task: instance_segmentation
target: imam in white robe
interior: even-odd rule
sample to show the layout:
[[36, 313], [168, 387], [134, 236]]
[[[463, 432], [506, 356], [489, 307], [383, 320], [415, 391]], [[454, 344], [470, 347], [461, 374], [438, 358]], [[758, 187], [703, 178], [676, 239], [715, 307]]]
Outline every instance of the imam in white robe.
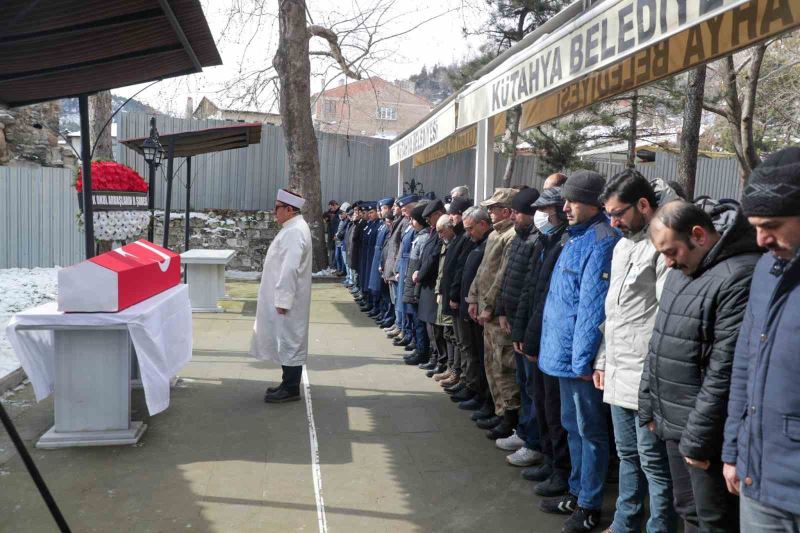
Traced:
[[[269, 247], [265, 258], [258, 298], [256, 317], [251, 345], [251, 355], [262, 360], [270, 360], [285, 366], [299, 366], [304, 364], [307, 357], [312, 278], [312, 242], [309, 226], [301, 215], [296, 215], [285, 223]], [[284, 315], [278, 314], [276, 307], [289, 310]]]

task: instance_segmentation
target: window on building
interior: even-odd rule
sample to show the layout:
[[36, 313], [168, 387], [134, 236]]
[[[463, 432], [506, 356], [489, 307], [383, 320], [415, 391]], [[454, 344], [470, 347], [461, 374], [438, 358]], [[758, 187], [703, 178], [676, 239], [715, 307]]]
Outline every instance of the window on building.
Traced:
[[377, 108], [377, 118], [381, 120], [397, 120], [397, 111], [395, 107], [386, 107], [382, 106]]
[[336, 101], [329, 100], [325, 100], [324, 103], [324, 113], [330, 115], [331, 115], [335, 114], [337, 110]]

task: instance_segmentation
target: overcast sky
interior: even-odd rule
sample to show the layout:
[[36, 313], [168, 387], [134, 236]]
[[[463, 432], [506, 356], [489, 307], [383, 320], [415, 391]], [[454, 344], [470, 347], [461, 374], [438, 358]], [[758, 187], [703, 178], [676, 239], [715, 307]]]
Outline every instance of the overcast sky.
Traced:
[[[336, 24], [338, 29], [351, 28], [353, 24], [345, 22], [378, 6], [389, 6], [375, 38], [389, 38], [378, 44], [375, 56], [366, 66], [369, 74], [389, 80], [404, 79], [420, 71], [422, 67], [453, 63], [476, 55], [482, 39], [476, 36], [464, 37], [462, 27], [473, 31], [480, 26], [482, 15], [464, 5], [468, 0], [307, 0], [313, 23], [329, 26]], [[223, 61], [223, 66], [206, 68], [203, 73], [160, 82], [142, 92], [137, 98], [165, 112], [183, 114], [188, 96], [193, 98], [195, 106], [204, 95], [226, 107], [275, 111], [274, 91], [269, 87], [255, 97], [245, 91], [253, 83], [238, 83], [226, 90], [226, 83], [270, 66], [278, 41], [277, 0], [203, 0], [204, 10]], [[312, 91], [317, 92], [325, 82], [335, 86], [336, 70], [329, 60], [315, 58], [312, 63]], [[127, 98], [147, 85], [138, 85], [111, 91]], [[231, 15], [233, 9], [252, 13], [257, 2], [263, 3], [263, 9], [253, 16]], [[324, 50], [327, 44], [319, 39], [312, 39], [312, 50]], [[353, 50], [345, 50], [350, 58]], [[275, 72], [267, 72], [264, 76], [272, 76]], [[409, 31], [398, 37], [390, 36]], [[375, 21], [373, 16], [368, 23]]]

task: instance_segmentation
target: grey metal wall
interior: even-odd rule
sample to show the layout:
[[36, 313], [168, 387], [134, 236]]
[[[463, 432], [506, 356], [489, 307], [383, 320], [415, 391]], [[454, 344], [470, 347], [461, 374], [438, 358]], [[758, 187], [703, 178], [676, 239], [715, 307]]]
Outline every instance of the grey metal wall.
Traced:
[[[246, 148], [197, 156], [192, 159], [192, 184], [191, 203], [192, 209], [218, 209], [269, 210], [274, 205], [276, 190], [287, 185], [288, 175], [284, 138], [280, 126], [264, 125], [260, 144]], [[344, 200], [360, 199], [369, 200], [395, 195], [397, 168], [389, 168], [388, 159], [389, 140], [318, 133], [323, 203], [331, 199]], [[220, 120], [189, 120], [167, 117], [157, 117], [157, 127], [160, 133], [191, 131], [231, 124]], [[118, 135], [120, 139], [146, 137], [149, 133], [149, 115], [129, 113], [122, 116]], [[175, 158], [177, 172], [173, 190], [172, 209], [183, 210], [185, 203], [186, 167], [182, 158]], [[119, 161], [133, 168], [146, 178], [147, 170], [143, 157], [128, 148], [122, 148]], [[164, 208], [166, 169], [163, 164], [158, 171], [160, 178], [156, 191], [157, 208]]]
[[[434, 191], [440, 196], [448, 194], [451, 189], [460, 185], [468, 185], [473, 192], [474, 188], [475, 166], [475, 150], [465, 150], [437, 160], [422, 166], [411, 169], [411, 160], [406, 160], [406, 176], [410, 175], [417, 181], [422, 183], [425, 191]], [[512, 179], [512, 185], [526, 185], [541, 188], [544, 179], [539, 175], [541, 168], [538, 158], [530, 156], [518, 156]], [[495, 157], [495, 187], [501, 186], [507, 162], [507, 158], [496, 152]]]
[[[740, 199], [742, 186], [739, 177], [739, 164], [736, 158], [698, 158], [697, 179], [695, 190], [695, 197], [706, 195], [716, 199], [723, 198]], [[678, 180], [678, 156], [667, 153], [657, 152], [655, 163], [637, 164], [637, 169], [648, 178], [662, 178], [668, 180]], [[594, 161], [597, 171], [606, 176], [610, 176], [624, 169], [626, 165], [616, 162]]]
[[0, 167], [0, 268], [23, 268], [65, 266], [76, 263], [84, 257], [83, 234], [79, 232], [76, 216], [78, 212], [77, 194], [73, 186], [74, 175], [72, 171], [61, 169]]

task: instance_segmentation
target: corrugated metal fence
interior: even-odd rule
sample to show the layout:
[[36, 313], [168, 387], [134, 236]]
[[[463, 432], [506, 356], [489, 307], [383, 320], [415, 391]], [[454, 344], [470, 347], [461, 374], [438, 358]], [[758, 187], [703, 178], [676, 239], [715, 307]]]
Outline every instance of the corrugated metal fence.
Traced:
[[[288, 175], [284, 138], [280, 126], [264, 125], [260, 144], [245, 148], [192, 157], [192, 209], [212, 209], [263, 210], [273, 208], [277, 188], [287, 186]], [[318, 132], [323, 203], [333, 198], [343, 201], [347, 199], [359, 199], [369, 200], [395, 195], [397, 168], [390, 169], [388, 163], [388, 140], [362, 137], [350, 137]], [[157, 127], [160, 133], [191, 131], [229, 124], [230, 122], [214, 120], [188, 120], [157, 116]], [[122, 116], [119, 131], [120, 139], [146, 137], [149, 133], [149, 115], [130, 113]], [[173, 209], [184, 210], [186, 169], [183, 158], [176, 158], [176, 180], [173, 186]], [[146, 178], [147, 170], [144, 158], [128, 148], [122, 148], [120, 162], [133, 168]], [[162, 164], [158, 171], [160, 178], [156, 191], [156, 206], [163, 209], [166, 180], [166, 166]]]
[[[740, 166], [736, 158], [712, 158], [702, 157], [698, 159], [697, 174], [697, 179], [695, 187], [695, 197], [706, 195], [715, 199], [724, 198], [739, 199], [742, 187], [739, 175]], [[666, 180], [678, 180], [678, 157], [670, 153], [656, 152], [656, 160], [652, 163], [641, 163], [635, 168], [648, 178], [662, 178]], [[600, 161], [594, 160], [597, 171], [606, 176], [610, 176], [624, 169], [625, 163]]]
[[70, 170], [46, 168], [17, 168], [0, 166], [0, 268], [17, 268], [51, 267], [55, 265], [70, 265], [80, 260], [84, 255], [83, 234], [79, 232], [76, 215], [78, 211], [77, 195], [73, 186], [74, 174]]
[[[73, 172], [61, 169], [0, 167], [0, 268], [66, 265], [79, 261], [83, 256], [83, 240], [77, 224], [77, 197], [72, 186]], [[287, 184], [287, 166], [283, 134], [279, 127], [264, 125], [261, 143], [247, 148], [199, 156], [192, 159], [192, 209], [268, 210], [274, 205], [276, 189]], [[397, 194], [397, 167], [388, 167], [388, 140], [318, 133], [323, 203], [332, 198], [340, 201], [371, 200]], [[455, 186], [474, 183], [475, 150], [466, 150], [413, 169], [410, 160], [404, 161], [406, 181], [414, 179], [427, 190], [443, 196]], [[739, 198], [741, 186], [738, 177], [738, 164], [735, 159], [702, 159], [698, 163], [698, 182], [695, 195]], [[524, 156], [518, 159], [512, 183], [541, 187], [540, 162], [536, 157]], [[157, 116], [157, 126], [161, 133], [197, 130], [230, 123], [211, 120], [188, 120]], [[149, 115], [128, 113], [121, 116], [119, 139], [146, 137], [149, 133]], [[677, 158], [671, 154], [657, 153], [655, 162], [637, 167], [647, 176], [675, 179], [677, 175]], [[177, 159], [172, 209], [184, 210], [186, 169], [182, 159]], [[147, 176], [146, 165], [142, 157], [127, 148], [121, 148], [119, 161]], [[158, 172], [157, 209], [164, 207], [165, 171], [163, 164]], [[505, 157], [495, 153], [495, 186], [500, 185], [506, 165]], [[607, 176], [622, 170], [623, 164], [596, 161], [598, 170]]]

